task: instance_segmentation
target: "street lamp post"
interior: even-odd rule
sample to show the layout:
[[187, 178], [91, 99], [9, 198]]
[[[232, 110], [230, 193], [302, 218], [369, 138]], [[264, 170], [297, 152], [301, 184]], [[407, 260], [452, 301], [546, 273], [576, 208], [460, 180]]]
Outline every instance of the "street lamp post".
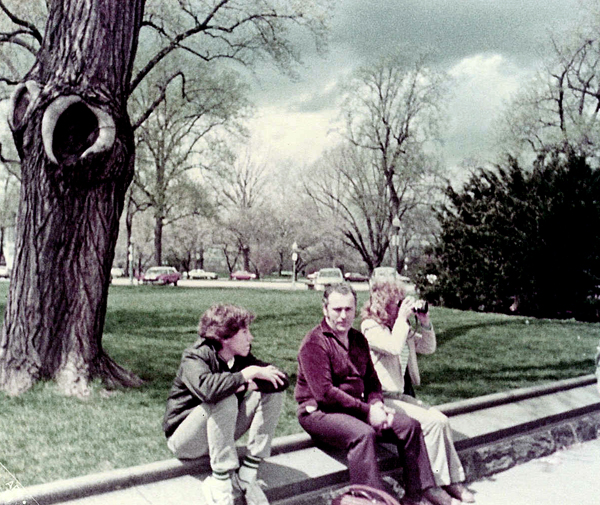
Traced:
[[298, 257], [297, 250], [298, 250], [298, 246], [296, 240], [292, 245], [292, 286], [295, 287], [296, 285], [296, 265]]
[[134, 267], [133, 262], [133, 243], [129, 243], [128, 254], [129, 275], [130, 285], [131, 283], [132, 286], [134, 277], [133, 272]]
[[392, 257], [393, 266], [396, 271], [398, 270], [400, 240], [399, 233], [401, 222], [400, 224], [400, 220], [396, 215], [392, 222], [393, 234], [391, 238], [391, 244], [394, 250]]

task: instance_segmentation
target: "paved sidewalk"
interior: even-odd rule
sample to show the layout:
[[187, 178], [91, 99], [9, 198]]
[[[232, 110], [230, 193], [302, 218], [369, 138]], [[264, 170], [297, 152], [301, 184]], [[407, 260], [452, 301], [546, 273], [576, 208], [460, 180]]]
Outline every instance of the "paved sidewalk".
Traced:
[[473, 483], [469, 487], [476, 494], [476, 505], [589, 505], [600, 504], [600, 438], [558, 451], [549, 456], [530, 461]]
[[[600, 438], [592, 441], [570, 447], [543, 458], [533, 460], [487, 478], [471, 483], [468, 487], [476, 494], [476, 505], [592, 505], [600, 502]], [[64, 502], [64, 505], [164, 505], [194, 503], [200, 505], [204, 502], [199, 494], [199, 479], [189, 476], [179, 478], [115, 492], [105, 495], [100, 495]], [[29, 502], [25, 505], [30, 505], [36, 502]]]

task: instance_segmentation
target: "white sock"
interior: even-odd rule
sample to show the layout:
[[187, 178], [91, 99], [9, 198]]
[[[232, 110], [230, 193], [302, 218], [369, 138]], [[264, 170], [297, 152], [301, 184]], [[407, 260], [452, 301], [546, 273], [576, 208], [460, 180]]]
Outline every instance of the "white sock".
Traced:
[[258, 458], [248, 455], [244, 459], [239, 469], [238, 473], [240, 480], [245, 482], [250, 483], [256, 480], [257, 476], [258, 467], [261, 460]]
[[213, 471], [212, 474], [215, 484], [218, 490], [225, 491], [230, 490], [231, 486], [231, 482], [229, 472], [217, 472]]

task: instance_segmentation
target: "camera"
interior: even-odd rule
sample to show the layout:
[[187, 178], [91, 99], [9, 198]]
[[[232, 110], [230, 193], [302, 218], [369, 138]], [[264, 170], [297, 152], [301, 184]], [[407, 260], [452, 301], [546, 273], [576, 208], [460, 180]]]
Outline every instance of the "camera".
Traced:
[[424, 300], [420, 300], [416, 301], [415, 306], [413, 309], [414, 313], [424, 314], [428, 312], [428, 302]]

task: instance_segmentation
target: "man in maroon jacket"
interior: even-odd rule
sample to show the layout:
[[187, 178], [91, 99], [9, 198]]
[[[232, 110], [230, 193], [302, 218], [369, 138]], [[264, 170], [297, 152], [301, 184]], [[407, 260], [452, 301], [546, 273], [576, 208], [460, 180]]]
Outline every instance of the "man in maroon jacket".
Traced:
[[295, 397], [299, 405], [298, 414], [300, 424], [316, 441], [346, 450], [351, 483], [367, 485], [385, 490], [378, 470], [375, 446], [377, 438], [397, 445], [404, 473], [406, 489], [405, 503], [419, 503], [424, 490], [435, 487], [434, 480], [419, 423], [408, 416], [396, 413], [384, 406], [380, 383], [371, 361], [368, 344], [364, 336], [352, 327], [356, 312], [356, 294], [349, 284], [340, 284], [327, 287], [324, 293], [323, 306], [324, 320], [303, 338], [298, 355], [298, 374]]

